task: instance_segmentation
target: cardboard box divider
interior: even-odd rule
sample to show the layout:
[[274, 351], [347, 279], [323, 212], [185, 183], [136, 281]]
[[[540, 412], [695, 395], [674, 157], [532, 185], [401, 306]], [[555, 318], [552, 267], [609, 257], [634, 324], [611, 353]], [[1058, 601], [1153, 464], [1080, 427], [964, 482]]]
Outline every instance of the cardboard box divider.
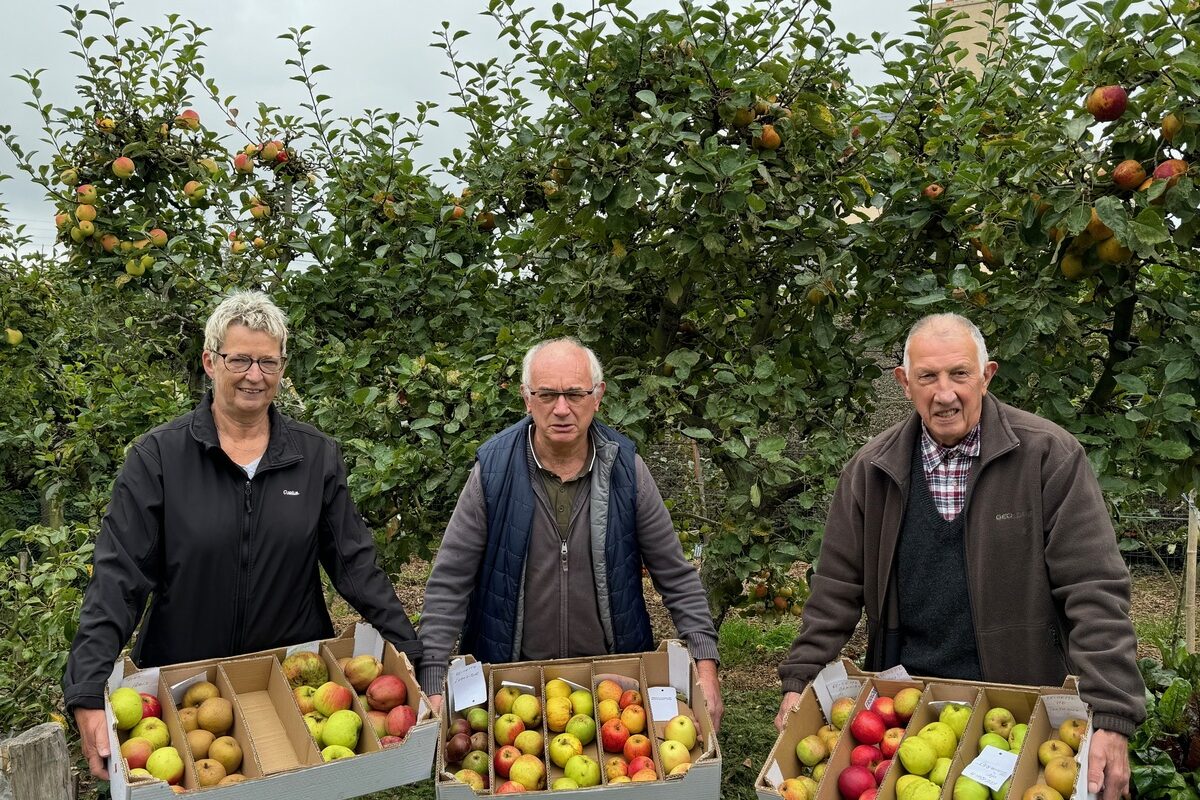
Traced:
[[[925, 690], [905, 729], [905, 739], [915, 735], [930, 722], [936, 722], [940, 706], [935, 706], [930, 703], [955, 702], [976, 708], [980, 697], [979, 686], [930, 681], [924, 684]], [[906, 772], [897, 750], [877, 793], [883, 796], [895, 796], [895, 785]], [[921, 686], [920, 681], [898, 681], [869, 678], [861, 702], [873, 687], [881, 694], [891, 697], [907, 686]], [[850, 752], [854, 745], [847, 749], [844, 742], [839, 742], [838, 753], [841, 757], [841, 763], [836, 765], [830, 757], [829, 770], [834, 776], [850, 763]], [[839, 796], [835, 781], [822, 781], [822, 796]], [[952, 770], [962, 748], [962, 736], [950, 757], [950, 766]], [[942, 796], [949, 797], [954, 785], [948, 781], [942, 788]], [[833, 795], [823, 795], [830, 786], [833, 790]], [[848, 741], [853, 741], [852, 736], [847, 736]], [[966, 723], [970, 729], [970, 719]]]
[[[717, 752], [717, 741], [694, 663], [689, 665], [688, 676], [689, 687], [688, 696], [693, 700], [691, 705], [676, 697], [676, 714], [690, 717], [695, 725], [697, 733], [697, 743], [689, 752], [693, 764], [703, 759], [713, 757]], [[648, 697], [647, 687], [671, 685], [669, 653], [661, 651], [647, 654], [642, 658], [643, 678], [643, 697]], [[647, 702], [648, 723], [654, 731], [654, 749], [658, 755], [659, 746], [665, 739], [665, 730], [670, 718], [662, 720], [653, 717]]]
[[274, 774], [303, 766], [323, 763], [319, 748], [309, 733], [278, 659], [270, 656], [222, 662], [219, 669], [232, 693], [263, 774]]
[[562, 679], [579, 686], [590, 693], [592, 697], [592, 711], [591, 716], [596, 725], [596, 735], [591, 743], [583, 745], [583, 754], [597, 761], [600, 766], [602, 783], [607, 781], [604, 765], [607, 754], [603, 750], [600, 740], [600, 727], [598, 718], [596, 698], [593, 690], [592, 667], [590, 660], [551, 661], [542, 666], [542, 682], [540, 690], [545, 728], [545, 761], [547, 772], [547, 787], [551, 786], [556, 778], [565, 776], [564, 769], [555, 764], [550, 758], [550, 745], [556, 735], [563, 732], [551, 730], [547, 716], [547, 699], [545, 695], [545, 685], [555, 678]]
[[[331, 799], [355, 797], [428, 778], [436, 749], [437, 723], [428, 716], [428, 704], [424, 702], [406, 658], [392, 647], [411, 690], [416, 686], [419, 707], [427, 713], [424, 722], [419, 718], [403, 745], [333, 762], [324, 763], [303, 721], [279, 664], [287, 656], [287, 648], [273, 648], [230, 659], [208, 659], [141, 671], [128, 657], [117, 663], [110, 684], [121, 675], [128, 677], [158, 671], [158, 695], [172, 739], [186, 766], [181, 786], [190, 790], [198, 788], [191, 750], [183, 733], [171, 687], [197, 674], [218, 686], [222, 696], [234, 703], [234, 722], [230, 733], [244, 750], [241, 771], [248, 780], [234, 785], [204, 788], [205, 797], [215, 800], [285, 800], [299, 796], [318, 796]], [[266, 665], [256, 665], [257, 675], [269, 674], [263, 692], [277, 714], [282, 705], [281, 719], [294, 714], [298, 725], [291, 734], [314, 748], [315, 762], [297, 764], [294, 768], [270, 774], [263, 770], [258, 745], [250, 733], [238, 692], [246, 679], [239, 666], [232, 667], [233, 676], [223, 669], [226, 664], [263, 658], [275, 661], [268, 672]], [[114, 800], [169, 800], [177, 795], [163, 781], [130, 779], [120, 756], [115, 729], [110, 739], [114, 748], [109, 773], [116, 771], [109, 787]], [[338, 638], [324, 641], [335, 642], [350, 636], [351, 628]], [[278, 681], [273, 688], [269, 672], [277, 672]], [[332, 676], [341, 672], [326, 659]]]
[[[216, 685], [222, 698], [230, 701], [233, 707], [233, 721], [231, 729], [225, 734], [234, 738], [243, 752], [242, 764], [237, 771], [249, 777], [260, 777], [265, 774], [250, 737], [241, 711], [236, 701], [234, 689], [222, 674], [217, 659], [213, 659], [185, 666], [161, 669], [160, 682], [165, 692], [171, 694], [172, 688], [202, 673], [205, 680]], [[191, 750], [183, 733], [185, 745], [186, 788], [191, 789], [198, 786]], [[182, 727], [176, 711], [176, 722], [182, 735]]]
[[785, 779], [808, 774], [808, 769], [799, 759], [796, 753], [796, 745], [808, 735], [815, 735], [820, 728], [828, 724], [824, 716], [815, 692], [810, 683], [801, 694], [800, 701], [787, 715], [782, 731], [776, 739], [755, 781], [756, 794], [763, 800], [778, 796], [777, 786]]
[[533, 729], [540, 732], [543, 738], [542, 761], [547, 770], [547, 781], [551, 764], [548, 755], [550, 735], [546, 727], [541, 667], [535, 663], [513, 665], [493, 665], [488, 676], [489, 734], [489, 776], [488, 791], [493, 793], [497, 786], [494, 765], [494, 754], [498, 744], [495, 739], [494, 730], [495, 719], [500, 715], [495, 714], [494, 704], [496, 693], [507, 683], [520, 684], [522, 694], [531, 693], [540, 700], [541, 710], [538, 725], [526, 725], [525, 730]]
[[[422, 708], [420, 687], [416, 680], [414, 671], [409, 667], [407, 660], [390, 642], [385, 642], [380, 660], [382, 667], [381, 675], [386, 674], [396, 676], [405, 684], [407, 692], [405, 704], [412, 708], [419, 722], [423, 711], [428, 715], [428, 706]], [[337, 665], [339, 659], [363, 654], [355, 652], [355, 642], [353, 638], [341, 638], [333, 640], [328, 640], [322, 643], [323, 656], [328, 664], [332, 662], [330, 668], [331, 672], [336, 669], [345, 677]], [[363, 731], [360, 737], [360, 749], [355, 752], [375, 752], [383, 747], [368, 715], [372, 708], [358, 697], [356, 692], [356, 704], [351, 707], [360, 711], [364, 724]]]
[[[450, 723], [456, 719], [466, 719], [466, 709], [455, 711], [451, 708], [452, 699], [447, 691], [443, 696], [444, 710], [439, 717], [439, 738], [437, 743], [435, 769], [435, 783], [441, 780], [455, 781], [454, 774], [457, 768], [451, 770], [445, 759], [445, 745], [449, 735]], [[496, 747], [493, 732], [493, 725], [495, 720], [494, 695], [489, 692], [484, 706], [488, 712], [488, 726], [487, 730], [489, 765], [493, 761]], [[485, 686], [490, 686], [490, 664], [481, 665]], [[494, 766], [489, 766], [489, 792], [494, 783]], [[461, 657], [468, 663], [476, 663], [471, 655]]]
[[[651, 741], [651, 755], [657, 778], [661, 780], [664, 775], [659, 756], [658, 743], [653, 732], [653, 727], [648, 706], [648, 686], [643, 673], [643, 657], [599, 659], [593, 666], [592, 684], [593, 696], [597, 706], [596, 720], [598, 725], [597, 734], [599, 738], [599, 715], [598, 711], [599, 697], [597, 690], [601, 682], [606, 679], [613, 680], [622, 685], [623, 689], [635, 689], [641, 693], [646, 707], [646, 728], [643, 732]], [[602, 782], [608, 784], [607, 775], [602, 775]]]
[[[1044, 767], [1040, 762], [1037, 750], [1040, 745], [1050, 739], [1060, 739], [1058, 728], [1051, 719], [1051, 710], [1048, 706], [1049, 699], [1057, 695], [1074, 694], [1067, 690], [1046, 687], [1039, 691], [1036, 704], [1029, 718], [1029, 729], [1024, 746], [1018, 759], [1010, 786], [1009, 796], [1019, 797], [1031, 786], [1044, 781]], [[1086, 742], [1093, 732], [1090, 710], [1088, 711], [1085, 744], [1074, 757], [1079, 768], [1074, 799], [1079, 800], [1088, 796], [1086, 792], [1087, 751]]]
[[[601, 760], [601, 786], [555, 792], [565, 799], [599, 794], [605, 800], [720, 800], [720, 750], [714, 734], [705, 739], [711, 752], [684, 775], [648, 783], [607, 784]], [[598, 706], [594, 692], [596, 679], [610, 673], [614, 674], [645, 692], [642, 662], [648, 654], [614, 655], [498, 665], [482, 665], [489, 690], [489, 709], [493, 712], [495, 692], [506, 678], [516, 680], [523, 674], [528, 679], [530, 667], [541, 671], [541, 685], [533, 684], [544, 698], [544, 682], [557, 675], [555, 671], [573, 664], [589, 665], [592, 676], [593, 700], [593, 718], [598, 720]], [[444, 736], [452, 712], [448, 704], [441, 715], [442, 740], [438, 749], [438, 768], [435, 780], [435, 792], [439, 800], [470, 800], [478, 796], [467, 786], [453, 779], [453, 773], [446, 771], [443, 759]], [[689, 660], [693, 702], [703, 702], [694, 665]], [[656, 777], [662, 773], [653, 747], [651, 756], [656, 766]], [[693, 709], [692, 718], [708, 719], [707, 712], [698, 715]], [[496, 784], [492, 783], [483, 794], [493, 794]], [[547, 749], [544, 755], [548, 769], [552, 768]], [[543, 736], [550, 736], [545, 728], [545, 716], [543, 707]], [[704, 731], [711, 733], [710, 724]], [[464, 656], [466, 660], [473, 662], [470, 656]], [[530, 684], [529, 680], [517, 681]]]

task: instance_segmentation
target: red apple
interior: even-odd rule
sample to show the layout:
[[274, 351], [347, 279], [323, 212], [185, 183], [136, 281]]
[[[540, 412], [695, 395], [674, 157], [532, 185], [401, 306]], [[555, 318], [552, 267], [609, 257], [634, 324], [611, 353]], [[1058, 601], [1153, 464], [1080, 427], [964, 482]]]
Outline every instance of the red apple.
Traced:
[[392, 709], [387, 713], [386, 722], [387, 734], [404, 738], [416, 722], [416, 715], [412, 708], [406, 705], [401, 705]]
[[152, 717], [162, 718], [162, 711], [160, 702], [154, 695], [142, 692], [140, 695], [142, 699], [142, 718]]
[[1112, 174], [1113, 183], [1119, 188], [1126, 191], [1132, 191], [1138, 188], [1148, 176], [1140, 162], [1134, 159], [1124, 160], [1114, 168]]
[[509, 780], [499, 785], [495, 792], [496, 794], [507, 793], [522, 793], [526, 792], [526, 788], [522, 784]]
[[603, 750], [607, 753], [622, 753], [626, 743], [630, 736], [629, 728], [618, 718], [611, 718], [602, 725], [600, 734]]
[[493, 758], [494, 768], [497, 775], [507, 779], [509, 775], [510, 770], [512, 763], [523, 754], [519, 749], [511, 745], [504, 745], [497, 749]]
[[647, 736], [641, 734], [632, 734], [626, 741], [622, 751], [625, 758], [630, 761], [640, 756], [650, 758], [652, 751], [652, 744]]
[[860, 744], [851, 751], [850, 758], [850, 763], [853, 765], [862, 766], [873, 772], [877, 766], [884, 758], [883, 754], [879, 747], [874, 745]]
[[1125, 89], [1118, 85], [1107, 85], [1094, 88], [1087, 98], [1086, 105], [1088, 112], [1092, 114], [1097, 121], [1106, 122], [1118, 119], [1125, 112], [1128, 100], [1128, 95]]
[[[864, 744], [878, 744], [882, 739], [887, 728], [881, 716], [876, 712], [869, 709], [865, 709], [857, 713], [851, 721], [849, 727], [851, 733], [858, 742]], [[854, 795], [856, 799], [860, 791]]]
[[618, 701], [619, 708], [623, 710], [627, 707], [632, 704], [642, 705], [642, 697], [640, 691], [633, 689], [628, 689], [623, 692]]
[[878, 785], [882, 785], [886, 773], [892, 762], [890, 758], [882, 761], [877, 765], [874, 771], [874, 777]]
[[896, 713], [893, 698], [884, 696], [878, 696], [870, 707], [874, 711], [880, 715], [888, 728], [899, 726], [899, 719]]
[[859, 796], [858, 800], [876, 800], [877, 790], [875, 787], [864, 792]]
[[627, 773], [630, 777], [643, 770], [654, 770], [654, 764], [650, 757], [644, 756], [637, 756], [629, 760]]
[[1152, 176], [1155, 179], [1168, 179], [1168, 188], [1175, 185], [1181, 175], [1185, 174], [1188, 170], [1188, 166], [1187, 162], [1180, 159], [1168, 159], [1157, 165]]
[[837, 784], [839, 792], [845, 800], [857, 800], [863, 793], [876, 788], [875, 780], [872, 772], [863, 766], [855, 765], [849, 765], [838, 775]]
[[898, 727], [893, 727], [886, 730], [884, 736], [879, 745], [881, 751], [884, 757], [890, 758], [898, 749], [905, 734], [905, 729]]

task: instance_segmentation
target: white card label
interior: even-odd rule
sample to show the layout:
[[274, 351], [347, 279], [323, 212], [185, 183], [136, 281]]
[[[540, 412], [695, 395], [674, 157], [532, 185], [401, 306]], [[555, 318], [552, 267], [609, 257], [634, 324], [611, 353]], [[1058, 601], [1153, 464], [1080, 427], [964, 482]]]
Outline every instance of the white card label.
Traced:
[[523, 693], [532, 694], [536, 694], [535, 688], [532, 685], [526, 684], [511, 680], [502, 680], [501, 685], [502, 687], [506, 686], [518, 688]]
[[289, 646], [286, 650], [286, 655], [290, 656], [298, 652], [306, 652], [319, 653], [320, 641], [311, 641]]
[[674, 688], [669, 686], [653, 686], [648, 688], [648, 694], [651, 718], [658, 721], [668, 721], [678, 714], [677, 696]]
[[[835, 661], [829, 663], [821, 670], [813, 681], [812, 685], [826, 720], [830, 719], [832, 705], [835, 699], [848, 693], [843, 689], [848, 680], [845, 668], [841, 661]], [[838, 694], [832, 693], [836, 689]]]
[[778, 761], [773, 761], [767, 771], [764, 777], [768, 784], [777, 790], [785, 780]]
[[1018, 754], [988, 745], [983, 750], [967, 767], [963, 769], [962, 774], [996, 791], [1013, 773], [1017, 762]]
[[121, 685], [127, 687], [132, 688], [141, 693], [147, 693], [153, 695], [157, 695], [159, 680], [159, 668], [155, 667], [142, 670], [124, 678]]
[[377, 630], [369, 624], [364, 622], [360, 622], [356, 624], [354, 639], [354, 655], [372, 655], [378, 660], [382, 659], [384, 644], [384, 640]]
[[197, 683], [207, 680], [207, 673], [202, 671], [171, 686], [170, 691], [176, 706], [180, 706], [188, 688]]
[[487, 699], [487, 689], [483, 674], [483, 665], [477, 662], [468, 664], [463, 662], [451, 665], [448, 671], [447, 682], [447, 689], [450, 695], [453, 710], [458, 711], [485, 703]]
[[1057, 729], [1067, 719], [1073, 718], [1087, 720], [1089, 715], [1086, 703], [1076, 695], [1070, 694], [1047, 694], [1041, 696], [1041, 701], [1046, 711], [1051, 728]]
[[910, 681], [911, 677], [903, 665], [898, 665], [878, 673], [876, 677], [880, 679], [898, 681]]
[[690, 690], [691, 684], [690, 657], [686, 648], [671, 640], [667, 645], [669, 673], [671, 683], [678, 692], [682, 693], [685, 703], [691, 704]]

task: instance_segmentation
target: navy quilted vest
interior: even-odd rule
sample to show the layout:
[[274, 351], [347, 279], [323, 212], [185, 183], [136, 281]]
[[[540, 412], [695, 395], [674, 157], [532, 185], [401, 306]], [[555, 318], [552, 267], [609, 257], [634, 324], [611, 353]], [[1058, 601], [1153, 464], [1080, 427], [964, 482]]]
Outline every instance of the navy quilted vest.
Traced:
[[[528, 417], [486, 441], [477, 452], [488, 520], [487, 545], [477, 585], [470, 602], [459, 651], [486, 663], [508, 663], [519, 659], [520, 654], [513, 651], [517, 609], [536, 500], [530, 479], [526, 441], [532, 420]], [[635, 448], [632, 441], [594, 419], [591, 429], [600, 439], [616, 442], [620, 448], [612, 469], [604, 550], [609, 606], [600, 613], [612, 620], [613, 640], [611, 652], [619, 653], [651, 651], [654, 638], [641, 587], [641, 558], [636, 535], [636, 495]]]

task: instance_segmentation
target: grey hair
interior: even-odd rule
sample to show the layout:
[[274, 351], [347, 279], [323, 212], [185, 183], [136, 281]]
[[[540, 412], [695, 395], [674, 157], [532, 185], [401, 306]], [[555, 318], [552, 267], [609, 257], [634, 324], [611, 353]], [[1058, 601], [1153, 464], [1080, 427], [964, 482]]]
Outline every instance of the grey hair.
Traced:
[[288, 335], [286, 315], [264, 292], [252, 290], [235, 290], [219, 303], [205, 323], [204, 349], [215, 352], [221, 350], [230, 325], [243, 325], [251, 330], [265, 332], [280, 342], [280, 356], [286, 356]]
[[979, 361], [979, 368], [981, 375], [985, 370], [988, 359], [988, 351], [982, 332], [972, 321], [958, 314], [953, 313], [930, 314], [918, 320], [911, 328], [905, 341], [903, 356], [903, 369], [907, 373], [910, 367], [910, 343], [918, 335], [932, 328], [935, 335], [941, 335], [956, 330], [968, 332], [976, 345]]
[[522, 364], [522, 386], [528, 390], [531, 380], [532, 364], [537, 355], [544, 349], [553, 345], [568, 344], [578, 348], [584, 352], [588, 360], [593, 387], [603, 382], [603, 372], [599, 360], [592, 349], [584, 345], [576, 337], [561, 337], [540, 342], [531, 347], [525, 354]]

